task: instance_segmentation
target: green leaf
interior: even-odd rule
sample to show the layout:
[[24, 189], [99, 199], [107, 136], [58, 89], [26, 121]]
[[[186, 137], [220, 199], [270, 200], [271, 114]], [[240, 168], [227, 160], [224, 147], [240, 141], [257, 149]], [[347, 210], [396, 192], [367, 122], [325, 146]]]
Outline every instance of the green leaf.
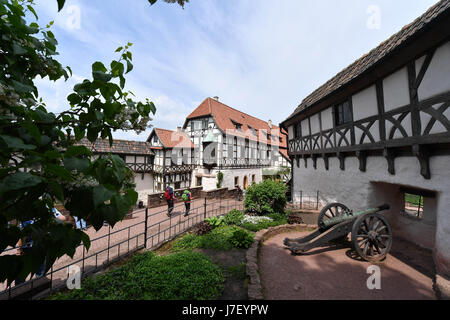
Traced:
[[103, 82], [107, 82], [111, 80], [113, 75], [105, 73], [101, 71], [93, 71], [93, 76], [94, 80], [98, 80]]
[[158, 1], [156, 0], [148, 0], [151, 5], [152, 5]]
[[38, 127], [32, 123], [30, 122], [24, 122], [26, 123], [21, 123], [21, 126], [26, 129], [29, 134], [32, 135], [35, 140], [39, 143], [43, 142], [42, 141], [42, 137], [41, 132], [40, 132]]
[[67, 98], [67, 99], [70, 103], [71, 105], [75, 105], [79, 104], [82, 100], [82, 99], [78, 94], [74, 93], [70, 94]]
[[0, 185], [0, 193], [19, 190], [27, 188], [35, 187], [42, 182], [41, 178], [30, 173], [18, 172], [5, 178]]
[[67, 157], [75, 157], [83, 155], [90, 156], [91, 156], [92, 153], [91, 152], [87, 147], [83, 146], [71, 146], [69, 147], [68, 147], [66, 152], [65, 155]]
[[38, 18], [37, 14], [35, 10], [31, 5], [27, 5], [27, 7], [30, 11], [31, 12], [32, 12], [36, 19], [37, 21], [38, 19]]
[[20, 139], [18, 138], [5, 135], [0, 135], [0, 138], [7, 144], [8, 148], [13, 149], [28, 150], [32, 150], [36, 149], [36, 146], [32, 145], [24, 144], [24, 142]]
[[26, 93], [34, 91], [34, 87], [17, 81], [16, 80], [12, 80], [12, 83], [15, 90], [20, 93]]
[[128, 59], [127, 61], [127, 69], [126, 74], [133, 70], [133, 65]]
[[88, 159], [81, 159], [73, 157], [68, 157], [64, 159], [64, 165], [66, 169], [70, 171], [75, 170], [77, 170], [79, 172], [83, 172], [89, 168], [90, 162]]
[[104, 73], [108, 72], [107, 71], [107, 70], [103, 63], [98, 61], [92, 64], [92, 71], [100, 71]]
[[72, 177], [69, 171], [65, 168], [61, 166], [53, 164], [47, 164], [46, 166], [47, 170], [45, 170], [55, 175], [64, 180], [68, 180], [68, 181], [72, 180]]
[[65, 2], [65, 0], [57, 0], [58, 6], [58, 12], [61, 11], [64, 6]]
[[111, 199], [111, 197], [116, 193], [106, 188], [102, 185], [99, 185], [93, 188], [93, 196], [94, 206], [97, 207], [103, 204], [107, 201]]

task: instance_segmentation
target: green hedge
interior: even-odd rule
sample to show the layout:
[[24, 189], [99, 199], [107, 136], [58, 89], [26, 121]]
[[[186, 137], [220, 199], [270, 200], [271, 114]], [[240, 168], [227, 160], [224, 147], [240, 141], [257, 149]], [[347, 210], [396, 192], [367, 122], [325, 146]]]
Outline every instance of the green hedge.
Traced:
[[96, 278], [89, 278], [82, 282], [82, 289], [58, 294], [50, 298], [56, 300], [184, 300], [208, 300], [217, 299], [222, 294], [224, 278], [220, 267], [212, 263], [209, 257], [200, 253], [187, 251], [165, 256], [157, 256], [151, 252], [136, 255], [133, 259], [120, 267]]

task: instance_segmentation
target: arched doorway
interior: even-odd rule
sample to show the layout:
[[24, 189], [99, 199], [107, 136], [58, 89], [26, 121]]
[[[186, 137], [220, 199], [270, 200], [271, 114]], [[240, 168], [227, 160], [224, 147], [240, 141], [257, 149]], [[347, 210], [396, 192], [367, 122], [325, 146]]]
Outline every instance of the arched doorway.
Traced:
[[244, 176], [244, 180], [243, 187], [245, 191], [248, 187], [248, 177], [246, 176]]

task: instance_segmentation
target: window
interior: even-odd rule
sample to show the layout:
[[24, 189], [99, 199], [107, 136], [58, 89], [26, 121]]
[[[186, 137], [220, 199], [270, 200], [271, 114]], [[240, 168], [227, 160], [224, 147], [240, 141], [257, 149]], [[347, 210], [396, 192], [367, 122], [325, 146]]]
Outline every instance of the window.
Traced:
[[302, 137], [301, 136], [301, 123], [297, 123], [299, 124], [294, 125], [294, 139]]
[[202, 129], [208, 129], [209, 120], [208, 119], [204, 119], [203, 121], [202, 119]]
[[236, 177], [235, 176], [234, 181], [235, 186], [239, 185], [239, 177]]
[[196, 177], [196, 186], [202, 186], [202, 178], [200, 177]]
[[158, 143], [158, 138], [156, 134], [155, 134], [153, 138], [153, 142], [156, 143]]
[[249, 126], [248, 127], [251, 131], [253, 135], [257, 136], [257, 132], [256, 129], [252, 128], [254, 127]]
[[421, 219], [423, 218], [423, 196], [413, 194], [405, 193], [405, 202], [404, 213], [408, 216], [415, 217]]
[[256, 181], [256, 175], [252, 175], [252, 183], [255, 183]]
[[232, 120], [231, 120], [233, 124], [238, 131], [242, 131], [242, 124], [239, 123]]
[[346, 102], [336, 105], [334, 110], [335, 114], [335, 122], [336, 126], [339, 126], [348, 123], [352, 120], [352, 117], [350, 105], [349, 101], [344, 101]]

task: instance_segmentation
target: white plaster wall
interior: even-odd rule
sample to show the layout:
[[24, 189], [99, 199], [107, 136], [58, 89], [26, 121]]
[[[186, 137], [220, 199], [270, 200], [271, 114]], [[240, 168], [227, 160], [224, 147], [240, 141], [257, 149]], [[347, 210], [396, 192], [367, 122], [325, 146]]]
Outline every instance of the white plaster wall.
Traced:
[[294, 137], [294, 128], [293, 126], [289, 126], [288, 129], [288, 136], [289, 140], [293, 139]]
[[311, 122], [311, 133], [314, 134], [319, 133], [320, 131], [320, 123], [319, 114], [315, 114], [310, 118]]
[[355, 210], [363, 209], [372, 206], [380, 205], [387, 200], [397, 205], [385, 215], [398, 215], [398, 196], [395, 201], [373, 197], [374, 193], [378, 190], [372, 182], [388, 183], [414, 187], [437, 191], [438, 195], [437, 203], [435, 244], [434, 253], [435, 262], [439, 272], [450, 276], [450, 172], [449, 168], [450, 156], [435, 156], [430, 158], [431, 180], [426, 180], [420, 174], [420, 167], [417, 159], [413, 157], [400, 157], [395, 160], [396, 175], [390, 175], [387, 170], [387, 160], [382, 157], [367, 157], [367, 169], [365, 173], [359, 171], [359, 163], [356, 157], [346, 158], [345, 171], [340, 170], [338, 159], [334, 157], [329, 159], [329, 171], [325, 170], [322, 158], [317, 160], [317, 170], [312, 169], [312, 161], [308, 162], [308, 168], [304, 168], [304, 162], [300, 160], [300, 169], [294, 164], [294, 186], [293, 190], [296, 194], [300, 191], [313, 193], [319, 190], [321, 200], [325, 203], [340, 202]]
[[148, 173], [144, 174], [144, 179], [142, 179], [142, 174], [138, 173], [137, 172], [134, 179], [136, 186], [135, 190], [138, 194], [138, 202], [143, 200], [144, 205], [147, 205], [147, 199], [148, 194], [153, 194], [154, 179], [152, 174], [148, 174]]
[[410, 104], [409, 89], [408, 75], [407, 68], [405, 67], [385, 78], [383, 81], [383, 86], [385, 106], [385, 111], [388, 111]]
[[126, 163], [134, 163], [135, 161], [135, 160], [134, 156], [126, 156]]
[[252, 175], [256, 175], [256, 183], [258, 183], [262, 181], [262, 170], [261, 168], [258, 168], [254, 169], [238, 169], [222, 170], [222, 171], [224, 175], [224, 179], [222, 185], [223, 188], [233, 189], [235, 188], [234, 179], [237, 175], [239, 178], [239, 184], [242, 189], [243, 187], [244, 181], [244, 177], [247, 176], [248, 182], [248, 186], [250, 186], [252, 182]]
[[378, 109], [377, 100], [376, 89], [375, 85], [371, 85], [373, 86], [367, 88], [356, 94], [352, 97], [354, 121], [356, 121], [373, 116], [378, 114]]
[[322, 129], [325, 131], [333, 128], [333, 122], [332, 109], [331, 107], [321, 112], [322, 125]]
[[[376, 121], [372, 126], [369, 131], [376, 142], [378, 142], [380, 141], [379, 122], [380, 121]], [[355, 136], [356, 144], [360, 144], [363, 131], [360, 129], [356, 127], [355, 128]], [[362, 143], [363, 144], [367, 143], [371, 143], [371, 140], [366, 136]]]
[[302, 134], [303, 137], [311, 135], [310, 134], [309, 129], [309, 125], [308, 118], [307, 118], [301, 122], [301, 126]]
[[[440, 93], [450, 91], [450, 42], [448, 42], [443, 45], [437, 49], [429, 66], [421, 84], [419, 87], [418, 94], [420, 100], [428, 99]], [[421, 69], [416, 69], [416, 73], [417, 75]]]

